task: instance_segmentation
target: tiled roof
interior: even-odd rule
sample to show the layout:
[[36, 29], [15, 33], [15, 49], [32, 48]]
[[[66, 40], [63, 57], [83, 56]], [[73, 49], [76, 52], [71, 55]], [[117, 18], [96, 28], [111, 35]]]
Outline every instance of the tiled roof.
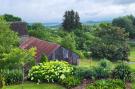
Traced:
[[36, 49], [36, 54], [35, 58], [37, 59], [37, 62], [40, 58], [41, 54], [46, 54], [48, 56], [52, 53], [58, 48], [60, 47], [60, 45], [46, 41], [41, 40], [37, 38], [31, 37], [29, 37], [23, 42], [22, 43], [20, 46], [20, 48], [24, 49], [28, 49], [32, 47], [36, 47], [37, 51]]

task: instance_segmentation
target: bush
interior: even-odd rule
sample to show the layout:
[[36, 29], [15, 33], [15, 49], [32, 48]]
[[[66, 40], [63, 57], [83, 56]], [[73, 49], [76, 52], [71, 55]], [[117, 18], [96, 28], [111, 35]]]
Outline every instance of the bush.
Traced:
[[31, 70], [30, 70], [28, 75], [31, 80], [33, 81], [40, 82], [45, 82], [43, 81], [48, 82], [59, 82], [57, 81], [62, 80], [66, 78], [67, 76], [68, 75], [73, 74], [73, 67], [69, 64], [68, 63], [63, 61], [64, 62], [60, 61], [52, 61], [48, 62], [40, 63], [39, 65], [35, 66], [33, 66]]
[[95, 70], [94, 74], [95, 72], [94, 77], [99, 79], [102, 78], [108, 78], [111, 73], [111, 67], [112, 69], [111, 65], [112, 66], [110, 61], [109, 61], [105, 59], [101, 60], [98, 64], [98, 66], [94, 68], [94, 72]]
[[80, 79], [73, 76], [69, 76], [67, 77], [63, 80], [60, 81], [60, 83], [70, 89], [72, 87], [74, 87], [80, 84], [81, 82], [81, 80]]
[[74, 77], [75, 76], [81, 79], [87, 78], [85, 79], [89, 78], [92, 79], [94, 74], [95, 74], [93, 69], [91, 68], [79, 67], [75, 67], [74, 73]]
[[12, 70], [4, 69], [6, 70], [1, 70], [2, 76], [4, 78], [6, 86], [7, 85], [20, 83], [22, 80], [22, 71], [20, 70]]
[[125, 85], [123, 81], [119, 80], [99, 80], [95, 82], [96, 83], [90, 84], [89, 87], [88, 85], [86, 89], [125, 89]]
[[129, 66], [125, 63], [121, 63], [117, 65], [115, 69], [114, 69], [112, 74], [113, 78], [120, 79], [124, 81], [130, 81], [131, 79], [131, 70]]

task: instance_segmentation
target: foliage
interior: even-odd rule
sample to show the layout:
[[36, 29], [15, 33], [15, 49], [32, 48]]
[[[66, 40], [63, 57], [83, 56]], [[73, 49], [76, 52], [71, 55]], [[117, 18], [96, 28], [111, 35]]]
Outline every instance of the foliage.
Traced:
[[58, 30], [52, 30], [47, 28], [42, 25], [44, 24], [39, 23], [35, 23], [27, 28], [29, 28], [29, 30], [28, 31], [30, 36], [33, 36], [38, 38], [44, 40], [57, 43], [61, 43], [62, 38], [59, 36], [61, 36], [61, 32], [63, 36], [64, 33], [60, 31]]
[[76, 49], [76, 45], [74, 35], [73, 33], [69, 34], [66, 34], [68, 35], [64, 37], [61, 43], [61, 45], [65, 47], [66, 48], [71, 49], [69, 50], [75, 51]]
[[86, 89], [125, 89], [125, 85], [123, 81], [119, 80], [98, 80], [94, 83], [89, 85]]
[[19, 48], [13, 48], [15, 49], [10, 49], [12, 50], [8, 53], [4, 53], [3, 55], [3, 59], [1, 60], [3, 60], [3, 64], [2, 67], [5, 68], [11, 69], [15, 69], [19, 67], [22, 68], [26, 63], [33, 64], [35, 59], [34, 60], [35, 52], [35, 48], [32, 48], [28, 50], [23, 50]]
[[95, 74], [93, 69], [92, 68], [82, 67], [75, 67], [74, 72], [74, 76], [75, 76], [81, 79], [86, 79], [84, 78], [88, 79], [88, 78], [92, 79], [94, 75]]
[[4, 86], [4, 77], [3, 79], [2, 74], [0, 74], [0, 89]]
[[44, 30], [45, 28], [45, 26], [41, 23], [33, 23], [32, 25], [28, 25], [28, 29], [30, 30], [34, 30], [38, 31], [39, 30]]
[[40, 63], [47, 62], [48, 62], [48, 57], [47, 57], [44, 55], [42, 55], [41, 58]]
[[1, 71], [0, 69], [0, 74], [1, 72], [2, 76], [4, 79], [6, 85], [14, 84], [19, 83], [22, 81], [22, 71], [17, 69], [15, 70], [2, 69]]
[[112, 76], [113, 78], [120, 79], [124, 81], [130, 81], [131, 79], [131, 70], [129, 66], [125, 63], [120, 63], [120, 65], [119, 63], [113, 71]]
[[33, 66], [31, 70], [29, 72], [29, 78], [33, 81], [40, 82], [41, 80], [41, 82], [45, 81], [50, 82], [59, 82], [57, 81], [62, 80], [66, 78], [68, 74], [69, 75], [72, 74], [73, 70], [73, 67], [69, 64], [67, 62], [57, 61], [52, 61], [48, 62], [40, 63], [39, 65], [35, 66]]
[[71, 88], [76, 86], [80, 84], [81, 84], [81, 80], [78, 78], [73, 76], [69, 76], [64, 79], [60, 81], [60, 83], [70, 89]]
[[10, 50], [18, 45], [19, 39], [16, 33], [10, 30], [9, 26], [5, 20], [4, 21], [2, 17], [0, 17], [0, 58], [2, 58], [2, 54], [4, 53], [8, 53]]
[[103, 25], [104, 26], [100, 26], [97, 30], [95, 34], [96, 37], [95, 40], [94, 39], [91, 45], [90, 50], [92, 52], [91, 55], [92, 57], [97, 58], [104, 58], [109, 59], [113, 61], [120, 60], [128, 60], [129, 49], [127, 39], [128, 41], [128, 34], [124, 32], [125, 31], [121, 29], [121, 28], [109, 26]]
[[94, 76], [94, 77], [99, 79], [102, 78], [108, 78], [111, 73], [111, 69], [112, 67], [111, 62], [105, 59], [101, 60], [98, 64], [98, 66], [94, 68], [95, 73]]
[[77, 50], [82, 50], [88, 52], [89, 52], [91, 43], [92, 43], [95, 37], [94, 34], [94, 27], [90, 26], [82, 26], [82, 29], [76, 29], [74, 32], [75, 36], [76, 46]]
[[66, 11], [64, 17], [64, 19], [62, 25], [65, 31], [71, 32], [73, 30], [77, 28], [80, 28], [81, 27], [80, 18], [78, 12], [74, 12], [73, 10], [69, 11]]
[[115, 26], [121, 27], [126, 29], [122, 29], [129, 33], [129, 37], [132, 38], [134, 38], [135, 36], [134, 37], [135, 33], [135, 29], [134, 31], [135, 27], [135, 17], [132, 15], [127, 15], [129, 16], [125, 16], [113, 19], [112, 24]]
[[14, 16], [10, 14], [4, 14], [3, 16], [5, 21], [6, 20], [8, 22], [9, 22], [22, 21], [22, 19], [20, 17]]

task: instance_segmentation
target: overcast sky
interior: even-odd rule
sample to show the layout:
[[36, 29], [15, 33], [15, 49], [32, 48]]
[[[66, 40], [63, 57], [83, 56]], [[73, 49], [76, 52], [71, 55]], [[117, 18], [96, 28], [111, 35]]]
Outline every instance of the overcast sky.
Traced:
[[64, 13], [66, 10], [70, 10], [72, 9], [76, 11], [80, 14], [81, 21], [92, 21], [111, 20], [112, 18], [121, 16], [129, 14], [131, 14], [135, 15], [135, 0], [0, 0], [0, 14], [4, 14], [7, 13], [15, 15], [22, 17], [23, 20], [29, 22], [61, 22], [63, 18]]

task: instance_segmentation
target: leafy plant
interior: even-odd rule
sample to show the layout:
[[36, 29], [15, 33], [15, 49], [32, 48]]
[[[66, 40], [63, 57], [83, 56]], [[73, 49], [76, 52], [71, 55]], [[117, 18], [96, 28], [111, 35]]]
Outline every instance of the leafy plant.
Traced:
[[95, 72], [94, 77], [100, 79], [101, 78], [105, 78], [109, 77], [110, 73], [111, 75], [111, 70], [112, 66], [111, 62], [105, 59], [102, 59], [98, 64], [98, 66], [93, 69], [95, 71], [94, 74]]
[[4, 53], [3, 56], [4, 57], [3, 60], [4, 62], [2, 63], [6, 65], [2, 65], [4, 66], [4, 68], [12, 69], [16, 69], [17, 68], [18, 70], [18, 67], [22, 68], [26, 63], [30, 63], [33, 64], [35, 59], [34, 58], [35, 52], [35, 48], [32, 48], [28, 50], [23, 50], [19, 48], [13, 48], [15, 49], [11, 49], [9, 53]]
[[112, 78], [120, 79], [124, 81], [130, 81], [131, 79], [131, 70], [129, 66], [125, 63], [121, 63], [117, 65], [113, 71], [112, 76], [114, 77]]
[[73, 67], [69, 64], [67, 62], [61, 61], [52, 61], [48, 62], [40, 63], [39, 65], [33, 66], [31, 70], [29, 72], [29, 77], [32, 81], [41, 82], [45, 81], [48, 82], [59, 82], [57, 81], [62, 80], [66, 78], [67, 76], [68, 75], [73, 74]]
[[4, 86], [4, 79], [0, 73], [0, 89]]
[[81, 82], [82, 81], [78, 78], [73, 76], [69, 76], [64, 79], [60, 81], [60, 83], [70, 89], [72, 87], [74, 87], [80, 84]]
[[125, 89], [125, 85], [123, 81], [119, 80], [97, 80], [95, 83], [88, 85], [86, 89]]
[[82, 79], [87, 78], [85, 79], [89, 78], [93, 78], [93, 77], [95, 73], [94, 74], [95, 71], [91, 68], [79, 67], [75, 67], [74, 72], [74, 76], [78, 77], [78, 78]]
[[8, 53], [12, 48], [17, 47], [17, 46], [19, 42], [19, 36], [18, 38], [17, 33], [13, 32], [10, 28], [9, 24], [5, 21], [3, 17], [0, 17], [0, 61], [3, 57], [2, 54], [4, 53]]
[[4, 69], [0, 71], [1, 75], [2, 73], [2, 79], [3, 77], [6, 85], [7, 85], [19, 83], [22, 81], [22, 74], [23, 74], [21, 70], [16, 70], [18, 69], [14, 70], [12, 70]]
[[42, 55], [41, 58], [40, 62], [43, 63], [43, 62], [47, 62], [48, 60], [48, 58], [44, 55]]

